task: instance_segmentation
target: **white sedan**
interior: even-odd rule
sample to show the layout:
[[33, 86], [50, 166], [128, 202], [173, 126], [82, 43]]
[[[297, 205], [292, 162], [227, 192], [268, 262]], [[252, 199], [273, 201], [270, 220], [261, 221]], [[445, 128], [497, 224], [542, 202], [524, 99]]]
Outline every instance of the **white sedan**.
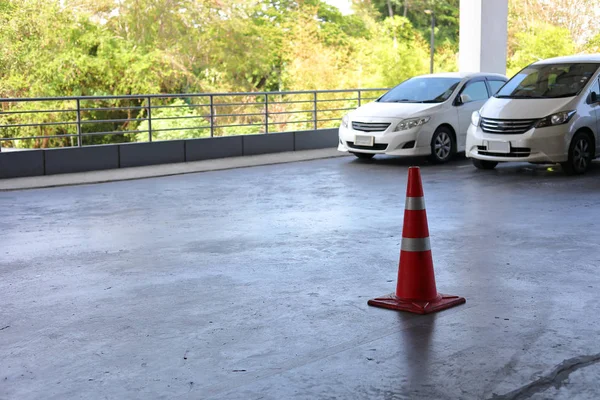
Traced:
[[465, 150], [466, 133], [471, 122], [471, 116], [473, 112], [480, 109], [486, 101], [502, 87], [507, 79], [504, 75], [487, 73], [446, 73], [419, 76], [406, 80], [373, 102], [358, 108], [343, 117], [339, 131], [339, 151], [349, 152], [362, 159], [368, 159], [377, 154], [383, 154], [403, 156], [429, 156], [433, 162], [439, 163], [448, 162], [456, 152]]

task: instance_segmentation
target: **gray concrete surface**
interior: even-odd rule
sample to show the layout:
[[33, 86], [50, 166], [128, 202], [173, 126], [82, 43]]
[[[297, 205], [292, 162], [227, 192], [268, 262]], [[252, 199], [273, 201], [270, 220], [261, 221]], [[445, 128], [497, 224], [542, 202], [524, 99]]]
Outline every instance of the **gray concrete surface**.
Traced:
[[502, 167], [489, 173], [475, 170], [464, 160], [445, 166], [422, 166], [438, 290], [467, 297], [467, 304], [434, 315], [420, 316], [367, 307], [367, 299], [391, 292], [395, 288], [407, 167], [414, 162], [389, 157], [364, 164], [349, 157], [121, 182], [0, 193], [0, 399], [596, 399], [600, 397], [600, 355], [598, 299], [600, 252], [600, 166], [584, 177], [568, 178], [559, 172], [522, 164]]
[[134, 167], [96, 171], [69, 173], [51, 176], [33, 176], [5, 179], [0, 179], [0, 191], [18, 190], [73, 185], [99, 183], [155, 177], [239, 168], [252, 166], [276, 164], [336, 157], [348, 156], [348, 153], [342, 153], [333, 148], [320, 149], [259, 155], [206, 160], [190, 162]]

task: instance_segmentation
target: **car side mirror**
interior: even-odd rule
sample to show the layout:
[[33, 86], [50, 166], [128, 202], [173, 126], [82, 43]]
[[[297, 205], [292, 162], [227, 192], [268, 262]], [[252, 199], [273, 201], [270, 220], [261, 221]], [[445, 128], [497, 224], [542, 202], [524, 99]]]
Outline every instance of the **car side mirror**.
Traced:
[[471, 102], [471, 99], [469, 95], [465, 94], [461, 94], [458, 99], [458, 100], [457, 104], [460, 105], [465, 104]]
[[599, 95], [595, 92], [591, 92], [590, 97], [590, 103], [597, 103], [599, 101], [598, 96]]

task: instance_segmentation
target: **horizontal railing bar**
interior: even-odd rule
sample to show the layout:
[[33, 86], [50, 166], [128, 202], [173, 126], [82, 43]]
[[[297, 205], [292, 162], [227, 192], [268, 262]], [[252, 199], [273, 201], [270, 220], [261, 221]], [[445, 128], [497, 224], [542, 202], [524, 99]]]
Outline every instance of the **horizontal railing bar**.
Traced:
[[174, 98], [197, 97], [203, 97], [216, 96], [220, 97], [229, 96], [262, 96], [267, 95], [271, 96], [276, 95], [309, 94], [316, 93], [335, 93], [354, 92], [359, 91], [363, 92], [384, 91], [390, 90], [386, 88], [366, 88], [364, 89], [346, 89], [324, 90], [293, 91], [283, 92], [232, 92], [226, 93], [222, 92], [210, 93], [165, 94], [115, 95], [93, 96], [76, 96], [54, 97], [20, 98], [0, 98], [0, 103], [11, 102], [55, 101], [62, 100], [92, 100], [115, 99], [136, 99], [159, 98]]
[[61, 135], [39, 136], [20, 137], [12, 138], [0, 138], [0, 142], [3, 141], [10, 141], [25, 140], [46, 139], [58, 138], [69, 137], [77, 137], [77, 134], [59, 134]]
[[264, 127], [264, 122], [259, 122], [261, 123], [246, 124], [242, 124], [224, 125], [214, 125], [214, 128], [215, 130], [219, 128], [238, 127], [251, 126], [255, 126]]
[[[34, 127], [43, 126], [66, 125], [76, 125], [78, 122], [57, 122], [55, 123], [23, 124], [13, 125], [0, 125], [0, 128], [5, 128]], [[136, 119], [108, 120], [87, 120], [81, 121], [82, 124], [105, 123], [135, 121], [144, 121], [149, 119], [147, 118], [140, 118]], [[173, 117], [153, 118], [153, 120], [184, 119], [191, 118], [208, 118], [211, 116], [185, 116], [181, 117]], [[264, 113], [257, 113], [253, 114], [240, 114], [218, 115], [214, 115], [214, 117], [248, 116], [264, 116]], [[314, 111], [292, 111], [288, 112], [283, 112], [269, 113], [269, 115], [275, 115], [299, 113], [310, 113]], [[265, 125], [263, 123], [258, 123], [254, 124], [226, 125], [227, 127], [234, 126]], [[329, 110], [318, 110], [318, 112], [324, 112]], [[223, 126], [224, 125], [215, 125], [215, 128]], [[117, 131], [120, 132], [136, 132], [134, 131]], [[102, 134], [107, 134], [107, 132], [102, 132]], [[86, 135], [88, 133], [82, 133], [82, 135]], [[302, 121], [306, 123], [311, 121]], [[281, 123], [287, 123], [286, 121]], [[144, 132], [143, 130], [138, 132]]]
[[[142, 118], [116, 119], [100, 120], [82, 120], [80, 124], [103, 123], [122, 122], [143, 121], [149, 118]], [[2, 125], [0, 128], [34, 126], [44, 126], [44, 124], [53, 124], [57, 125], [64, 124], [76, 124], [76, 122], [68, 121], [69, 122], [44, 123], [22, 124]], [[155, 117], [151, 119], [155, 120], [187, 119], [190, 118], [210, 118], [210, 115], [202, 115], [198, 116], [187, 116], [165, 117]], [[264, 115], [264, 111], [263, 113], [228, 114], [217, 114], [212, 117], [233, 117], [256, 116]], [[278, 115], [300, 113], [312, 113], [314, 110], [297, 110], [295, 111], [269, 112], [269, 115]], [[338, 108], [334, 109], [317, 110], [317, 112], [336, 111], [350, 110], [355, 108]], [[96, 109], [85, 108], [81, 111], [91, 111]], [[144, 109], [147, 107], [140, 107], [136, 109]], [[163, 108], [161, 107], [151, 107], [152, 109], [157, 108]], [[105, 110], [113, 110], [107, 108]], [[73, 112], [77, 110], [69, 110]]]
[[209, 95], [222, 97], [223, 96], [262, 96], [267, 95], [271, 96], [275, 95], [298, 94], [312, 94], [316, 92], [319, 93], [337, 93], [362, 91], [386, 91], [390, 89], [374, 88], [370, 89], [345, 89], [323, 90], [312, 90], [296, 91], [274, 92], [241, 92], [219, 93], [207, 93], [201, 95]]
[[185, 130], [202, 129], [210, 129], [210, 126], [200, 126], [196, 127], [187, 127], [171, 128], [167, 128], [157, 129], [153, 128], [152, 131], [153, 133], [157, 132], [166, 131]]
[[212, 105], [215, 106], [264, 106], [265, 104], [265, 102], [242, 103], [216, 103], [216, 102]]
[[30, 127], [50, 126], [63, 125], [75, 125], [78, 123], [76, 122], [50, 122], [48, 123], [39, 123], [23, 124], [1, 125], [0, 124], [0, 128], [11, 128]]
[[[155, 106], [153, 105], [149, 108], [153, 109], [157, 109], [176, 108], [185, 108], [204, 107], [210, 107], [210, 104], [189, 104], [191, 105], [185, 104], [187, 105], [167, 105]], [[146, 109], [149, 107], [144, 107], [142, 108]]]
[[273, 102], [271, 101], [270, 100], [269, 105], [278, 104], [289, 104], [308, 103], [314, 103], [314, 100], [310, 99], [312, 100], [305, 100], [293, 101], [277, 102]]
[[320, 112], [326, 112], [339, 111], [352, 110], [356, 109], [353, 107], [349, 107], [351, 108], [343, 108], [327, 109], [319, 110], [320, 109], [315, 110], [319, 113]]
[[131, 118], [127, 119], [118, 119], [98, 120], [81, 120], [80, 123], [83, 124], [104, 123], [124, 122], [139, 121], [144, 121], [149, 119], [147, 118]]
[[58, 109], [52, 109], [50, 110], [41, 110], [21, 111], [5, 111], [7, 112], [0, 111], [0, 115], [20, 114], [37, 113], [50, 113], [71, 112], [75, 112], [78, 110], [74, 109], [66, 109], [62, 110]]
[[332, 102], [349, 101], [357, 101], [360, 99], [356, 98], [349, 98], [345, 99], [321, 99], [317, 100], [318, 103], [325, 102]]
[[292, 111], [274, 112], [269, 112], [269, 115], [281, 115], [286, 114], [305, 113], [312, 113], [315, 111], [311, 109], [312, 110], [306, 110]]
[[[141, 110], [149, 108], [146, 106], [134, 106], [128, 107], [122, 106], [124, 107], [100, 107], [96, 108], [92, 107], [85, 108], [81, 107], [80, 111], [105, 111], [124, 110]], [[75, 111], [77, 110], [72, 110]]]
[[[82, 133], [81, 136], [90, 136], [109, 135], [127, 134], [136, 133], [146, 133], [149, 131], [147, 130], [132, 130], [130, 131], [116, 131], [98, 132], [94, 132]], [[112, 143], [115, 144], [119, 144], [117, 143]]]
[[210, 115], [194, 115], [190, 116], [186, 116], [166, 117], [154, 117], [153, 116], [152, 121], [165, 120], [170, 120], [185, 119], [204, 118], [210, 118]]
[[103, 96], [77, 96], [55, 97], [48, 97], [26, 98], [0, 98], [0, 103], [11, 102], [33, 102], [56, 101], [63, 100], [61, 101], [72, 100], [96, 100], [119, 99], [144, 99], [150, 96], [152, 97], [157, 95], [105, 95]]

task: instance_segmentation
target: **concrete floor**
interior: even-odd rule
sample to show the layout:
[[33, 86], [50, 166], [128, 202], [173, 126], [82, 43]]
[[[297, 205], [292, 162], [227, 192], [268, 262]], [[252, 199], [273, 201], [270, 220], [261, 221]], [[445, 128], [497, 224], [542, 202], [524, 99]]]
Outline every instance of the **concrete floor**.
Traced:
[[414, 162], [390, 157], [363, 164], [350, 157], [103, 184], [0, 193], [0, 399], [549, 399], [600, 399], [600, 356], [598, 291], [600, 287], [600, 165], [583, 177], [569, 178], [556, 171], [526, 164], [503, 166], [492, 172], [477, 171], [462, 159], [446, 166], [422, 165], [422, 170], [438, 291], [467, 297], [467, 304], [433, 315], [421, 316], [368, 307], [367, 300], [394, 291], [401, 234], [407, 166]]

